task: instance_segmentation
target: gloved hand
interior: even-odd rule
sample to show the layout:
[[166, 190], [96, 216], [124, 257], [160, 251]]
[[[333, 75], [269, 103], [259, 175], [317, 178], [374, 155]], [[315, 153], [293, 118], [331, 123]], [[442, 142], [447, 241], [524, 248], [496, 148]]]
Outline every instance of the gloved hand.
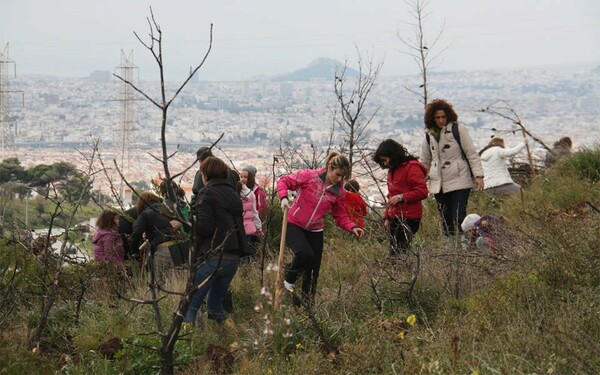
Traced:
[[282, 211], [286, 211], [285, 210], [290, 208], [291, 207], [291, 203], [289, 201], [287, 197], [286, 197], [282, 199], [281, 200], [281, 207]]

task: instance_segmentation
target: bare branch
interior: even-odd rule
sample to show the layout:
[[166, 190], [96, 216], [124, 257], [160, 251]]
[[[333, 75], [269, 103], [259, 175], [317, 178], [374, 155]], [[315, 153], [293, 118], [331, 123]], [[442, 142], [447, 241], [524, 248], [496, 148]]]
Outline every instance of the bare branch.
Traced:
[[445, 29], [445, 20], [436, 35], [430, 43], [427, 42], [425, 34], [425, 20], [429, 14], [425, 12], [428, 5], [428, 1], [416, 0], [411, 0], [407, 2], [410, 9], [409, 12], [410, 16], [414, 18], [414, 23], [404, 22], [412, 27], [414, 40], [410, 40], [405, 37], [398, 31], [397, 36], [406, 49], [400, 52], [412, 57], [415, 62], [419, 67], [422, 83], [420, 86], [422, 93], [412, 89], [408, 89], [408, 91], [417, 95], [422, 103], [426, 106], [429, 99], [428, 72], [433, 62], [435, 62], [448, 47], [443, 48], [433, 56], [430, 56], [432, 50], [435, 50], [439, 41], [440, 41]]
[[113, 73], [113, 77], [114, 76], [118, 79], [127, 84], [143, 96], [149, 101], [157, 107], [162, 109], [162, 106], [140, 89], [132, 82], [124, 78], [117, 74]]
[[166, 106], [169, 106], [171, 103], [178, 95], [181, 91], [193, 77], [196, 73], [204, 64], [212, 48], [213, 36], [213, 25], [211, 22], [210, 29], [209, 46], [204, 56], [199, 65], [196, 66], [196, 67], [191, 73], [188, 77], [180, 86], [176, 91], [172, 98], [166, 103]]

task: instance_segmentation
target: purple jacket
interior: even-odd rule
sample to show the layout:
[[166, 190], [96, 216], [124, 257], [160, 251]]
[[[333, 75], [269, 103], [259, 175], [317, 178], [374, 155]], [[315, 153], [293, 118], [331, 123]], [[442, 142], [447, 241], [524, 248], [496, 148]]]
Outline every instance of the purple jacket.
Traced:
[[124, 249], [122, 239], [116, 229], [102, 229], [100, 228], [94, 233], [92, 241], [94, 248], [94, 259], [99, 262], [108, 261], [120, 265], [124, 263]]
[[347, 231], [351, 232], [353, 228], [358, 227], [349, 217], [345, 208], [344, 201], [345, 191], [342, 185], [335, 185], [325, 186], [326, 168], [318, 170], [306, 169], [286, 176], [282, 176], [277, 182], [277, 191], [280, 199], [288, 196], [288, 190], [296, 191], [298, 194], [288, 213], [288, 222], [310, 231], [319, 231], [323, 229], [324, 225], [324, 217], [330, 211], [336, 222], [339, 227]]

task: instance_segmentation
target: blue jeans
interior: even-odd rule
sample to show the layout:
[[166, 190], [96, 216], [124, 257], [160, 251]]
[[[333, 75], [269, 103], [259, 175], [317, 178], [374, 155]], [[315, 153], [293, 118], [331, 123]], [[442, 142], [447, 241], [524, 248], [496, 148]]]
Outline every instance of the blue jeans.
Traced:
[[219, 267], [211, 279], [201, 288], [196, 290], [192, 295], [190, 303], [185, 319], [186, 322], [194, 323], [199, 309], [204, 299], [208, 293], [207, 304], [208, 313], [210, 317], [218, 322], [226, 320], [228, 315], [223, 304], [228, 288], [238, 268], [239, 259], [222, 259], [219, 266], [219, 258], [212, 258], [198, 268], [195, 277], [195, 285], [197, 286], [209, 277]]

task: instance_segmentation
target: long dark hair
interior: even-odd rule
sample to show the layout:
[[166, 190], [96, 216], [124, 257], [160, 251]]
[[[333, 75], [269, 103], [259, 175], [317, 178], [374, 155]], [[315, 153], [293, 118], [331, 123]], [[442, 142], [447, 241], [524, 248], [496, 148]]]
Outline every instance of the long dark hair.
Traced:
[[253, 190], [256, 183], [255, 175], [248, 170], [244, 168], [241, 170], [247, 172], [247, 181], [246, 186], [251, 190]]
[[389, 167], [393, 169], [397, 167], [401, 164], [408, 161], [413, 160], [418, 160], [418, 158], [408, 152], [404, 146], [392, 139], [386, 139], [380, 143], [378, 147], [373, 156], [373, 160], [381, 166], [379, 167], [385, 168], [380, 158], [382, 156], [390, 158], [390, 163]]

